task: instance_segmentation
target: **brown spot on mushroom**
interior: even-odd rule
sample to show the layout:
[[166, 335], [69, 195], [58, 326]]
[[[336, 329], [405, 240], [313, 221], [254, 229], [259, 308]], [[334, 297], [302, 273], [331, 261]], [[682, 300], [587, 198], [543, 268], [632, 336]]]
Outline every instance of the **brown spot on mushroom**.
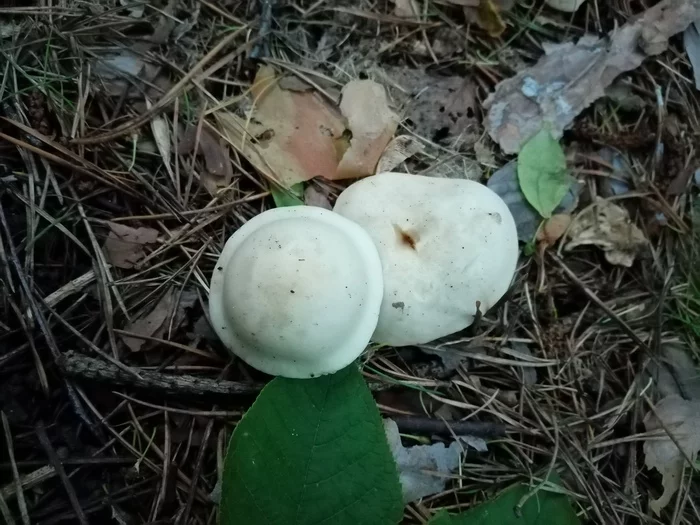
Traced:
[[413, 231], [406, 230], [395, 224], [394, 225], [394, 229], [397, 235], [400, 244], [404, 245], [412, 249], [412, 250], [416, 250], [416, 245], [419, 239], [417, 233]]

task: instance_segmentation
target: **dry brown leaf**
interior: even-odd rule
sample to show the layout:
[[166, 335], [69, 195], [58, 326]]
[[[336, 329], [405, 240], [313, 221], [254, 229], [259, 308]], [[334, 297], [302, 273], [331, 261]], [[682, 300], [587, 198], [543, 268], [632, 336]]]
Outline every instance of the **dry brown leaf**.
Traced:
[[644, 421], [647, 431], [659, 430], [663, 437], [649, 439], [644, 443], [645, 463], [648, 469], [656, 468], [662, 475], [663, 494], [658, 499], [650, 501], [650, 506], [657, 516], [668, 505], [681, 483], [686, 458], [694, 462], [700, 449], [700, 404], [696, 401], [688, 401], [678, 396], [673, 395], [663, 399], [656, 405], [655, 409], [647, 414]]
[[196, 144], [198, 149], [197, 153], [204, 158], [206, 170], [200, 174], [200, 180], [203, 186], [213, 195], [221, 188], [229, 185], [233, 177], [233, 172], [227, 146], [221, 138], [217, 137], [207, 129], [203, 127], [201, 131], [198, 144], [197, 140], [197, 125], [190, 125], [179, 135], [178, 154], [184, 154], [193, 153]]
[[488, 33], [490, 37], [497, 38], [502, 34], [506, 27], [500, 13], [511, 9], [514, 4], [514, 0], [479, 0], [477, 3], [471, 2], [464, 7], [464, 11], [465, 17], [468, 22], [477, 24]]
[[555, 214], [544, 222], [542, 227], [537, 234], [537, 240], [546, 246], [552, 246], [562, 237], [567, 230], [572, 220], [571, 216], [568, 214]]
[[[172, 324], [175, 329], [181, 324], [185, 316], [185, 308], [191, 307], [197, 298], [196, 293], [186, 292], [181, 294], [176, 307], [175, 302], [178, 298], [178, 292], [171, 288], [164, 294], [149, 313], [137, 320], [129, 323], [125, 326], [124, 331], [137, 335], [162, 339], [169, 327], [174, 308], [177, 308]], [[140, 352], [148, 341], [141, 338], [122, 335], [122, 340], [132, 352]]]
[[355, 80], [348, 83], [342, 90], [340, 108], [341, 112], [347, 121], [347, 126], [352, 135], [349, 146], [342, 157], [337, 170], [333, 179], [354, 178], [373, 174], [381, 155], [397, 129], [400, 117], [390, 109], [386, 92], [383, 86], [371, 80]]
[[132, 268], [141, 260], [145, 257], [144, 245], [157, 242], [158, 231], [154, 229], [145, 227], [134, 228], [120, 223], [108, 222], [110, 231], [104, 244], [103, 249], [108, 262], [117, 267], [128, 269]]
[[401, 135], [394, 138], [387, 146], [377, 164], [376, 173], [389, 172], [407, 159], [419, 152], [424, 150], [423, 144], [413, 137], [406, 135]]
[[569, 240], [564, 249], [569, 250], [582, 245], [594, 245], [604, 250], [606, 259], [612, 264], [629, 267], [633, 264], [635, 256], [642, 247], [646, 245], [647, 241], [642, 231], [632, 222], [626, 209], [616, 205], [609, 201], [598, 197], [594, 204], [579, 214], [574, 220], [569, 229], [567, 236]]
[[265, 176], [285, 187], [319, 176], [334, 178], [338, 163], [338, 142], [343, 140], [345, 126], [341, 115], [313, 91], [298, 92], [286, 90], [279, 87], [273, 68], [264, 65], [260, 70], [251, 89], [256, 105], [249, 120], [229, 112], [221, 111], [215, 114], [219, 127], [231, 144]]
[[448, 77], [432, 75], [423, 70], [412, 69], [405, 67], [386, 67], [376, 73], [384, 78], [386, 84], [397, 86], [392, 91], [392, 97], [404, 107], [404, 116], [416, 134], [432, 142], [449, 143], [452, 148], [463, 143], [472, 143], [478, 140], [478, 130], [476, 86], [471, 79], [457, 76]]
[[637, 68], [646, 57], [660, 53], [666, 49], [670, 37], [685, 30], [693, 20], [700, 19], [700, 2], [696, 0], [663, 0], [620, 28], [612, 31], [605, 39], [590, 35], [584, 36], [576, 43], [568, 43], [545, 46], [545, 55], [538, 63], [499, 83], [484, 104], [488, 114], [484, 124], [491, 137], [499, 144], [505, 153], [517, 153], [523, 145], [546, 124], [557, 139], [580, 112], [605, 94], [605, 89], [622, 73]]
[[545, 0], [546, 4], [554, 9], [564, 12], [572, 13], [578, 10], [578, 9], [586, 0]]

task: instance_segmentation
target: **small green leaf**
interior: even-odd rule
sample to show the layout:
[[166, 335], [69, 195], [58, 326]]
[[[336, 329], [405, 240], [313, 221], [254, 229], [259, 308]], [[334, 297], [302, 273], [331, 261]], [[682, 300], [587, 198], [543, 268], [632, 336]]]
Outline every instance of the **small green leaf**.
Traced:
[[560, 481], [557, 475], [551, 475], [548, 482], [533, 494], [529, 494], [536, 488], [523, 484], [516, 484], [506, 489], [496, 498], [458, 515], [450, 514], [444, 511], [439, 513], [430, 520], [429, 525], [580, 525], [580, 521], [574, 510], [568, 497], [560, 492], [562, 489], [557, 486]]
[[397, 472], [385, 435], [376, 405], [357, 367], [353, 364], [335, 374], [312, 379], [275, 378], [264, 389], [234, 431], [224, 465], [220, 517], [220, 525], [396, 525], [402, 517], [402, 494]]
[[303, 205], [304, 188], [303, 183], [298, 183], [293, 185], [289, 188], [285, 188], [271, 184], [270, 189], [271, 194], [275, 203], [276, 207], [283, 207]]
[[518, 156], [517, 166], [519, 183], [522, 191], [528, 201], [543, 217], [548, 218], [552, 215], [553, 210], [559, 205], [571, 186], [572, 180], [567, 172], [566, 157], [558, 141], [553, 138], [548, 129], [542, 129], [524, 145]]

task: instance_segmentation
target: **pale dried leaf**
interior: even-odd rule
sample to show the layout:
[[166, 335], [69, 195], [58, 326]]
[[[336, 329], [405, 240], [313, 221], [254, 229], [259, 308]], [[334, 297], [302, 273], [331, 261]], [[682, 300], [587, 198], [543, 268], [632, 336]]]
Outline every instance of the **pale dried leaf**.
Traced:
[[134, 228], [120, 223], [108, 222], [110, 231], [104, 244], [103, 248], [107, 261], [116, 267], [128, 269], [132, 268], [145, 257], [144, 245], [155, 243], [158, 237], [158, 231], [154, 229], [145, 227]]
[[542, 228], [538, 231], [537, 240], [544, 244], [546, 246], [552, 246], [562, 237], [570, 225], [572, 220], [570, 214], [555, 214], [544, 222]]
[[605, 94], [605, 90], [618, 75], [636, 68], [649, 56], [659, 54], [667, 48], [669, 37], [685, 30], [693, 20], [700, 19], [700, 3], [696, 0], [663, 0], [620, 28], [612, 31], [606, 39], [590, 35], [584, 36], [575, 44], [571, 42], [545, 46], [545, 55], [537, 64], [498, 84], [494, 93], [485, 101], [484, 106], [488, 111], [485, 126], [491, 137], [499, 144], [505, 153], [517, 153], [522, 145], [547, 124], [555, 138], [559, 138], [580, 112]]
[[694, 77], [694, 81], [696, 89], [700, 90], [700, 33], [698, 29], [698, 23], [697, 21], [687, 27], [684, 33], [684, 46], [693, 69]]
[[296, 92], [279, 88], [273, 68], [265, 66], [259, 71], [251, 91], [255, 98], [255, 107], [249, 120], [222, 110], [215, 115], [219, 128], [233, 146], [254, 165], [256, 169], [269, 179], [285, 187], [319, 176], [332, 177], [336, 172], [339, 155], [343, 150], [345, 126], [341, 115], [313, 91]]
[[347, 121], [347, 126], [352, 135], [349, 147], [345, 152], [341, 159], [333, 179], [354, 178], [374, 174], [378, 162], [384, 150], [396, 131], [399, 121], [398, 115], [390, 108], [385, 88], [380, 84], [371, 80], [355, 80], [348, 83], [342, 91], [341, 96], [340, 111]]
[[489, 146], [482, 141], [479, 141], [474, 144], [474, 151], [477, 161], [481, 164], [491, 167], [495, 167], [495, 158], [494, 153]]
[[313, 184], [309, 184], [304, 191], [304, 203], [309, 206], [314, 206], [323, 208], [328, 210], [332, 210], [332, 206], [329, 200], [329, 194], [323, 191]]
[[393, 420], [386, 418], [383, 423], [391, 451], [398, 468], [405, 504], [443, 491], [451, 473], [459, 467], [462, 447], [457, 442], [453, 442], [447, 447], [442, 443], [437, 443], [430, 445], [418, 445], [406, 448], [402, 444], [397, 425]]
[[650, 361], [645, 372], [653, 379], [661, 397], [676, 395], [688, 400], [695, 400], [700, 402], [700, 370], [694, 362], [683, 344], [667, 342], [660, 345], [659, 355]]
[[[662, 399], [656, 406], [654, 410], [647, 413], [644, 422], [647, 431], [659, 430], [663, 437], [649, 439], [644, 443], [645, 463], [648, 469], [656, 468], [662, 475], [663, 494], [657, 499], [650, 501], [650, 506], [656, 515], [660, 515], [662, 509], [666, 507], [669, 503], [681, 484], [684, 466], [687, 460], [694, 462], [700, 448], [700, 404], [696, 401], [688, 401], [674, 395]], [[673, 439], [667, 435], [672, 434]]]
[[545, 0], [546, 4], [554, 9], [565, 12], [572, 13], [578, 10], [578, 9], [586, 0]]
[[612, 264], [630, 267], [640, 249], [646, 245], [647, 241], [642, 231], [631, 221], [627, 210], [607, 200], [598, 197], [594, 204], [579, 214], [574, 220], [569, 229], [567, 236], [569, 240], [565, 247], [566, 251], [582, 245], [594, 245], [602, 249], [608, 262]]
[[376, 169], [376, 173], [388, 172], [395, 168], [407, 159], [424, 150], [423, 144], [416, 139], [408, 135], [401, 135], [394, 138], [387, 146], [378, 162]]
[[[156, 115], [150, 120], [151, 128], [157, 148], [160, 154], [167, 172], [173, 181], [175, 180], [171, 165], [172, 140], [171, 136], [169, 123], [163, 115]], [[149, 99], [146, 97], [146, 105], [148, 109], [151, 109], [152, 105]]]
[[413, 18], [420, 13], [419, 9], [418, 4], [416, 0], [394, 0], [395, 5], [394, 8], [394, 15], [401, 18]]

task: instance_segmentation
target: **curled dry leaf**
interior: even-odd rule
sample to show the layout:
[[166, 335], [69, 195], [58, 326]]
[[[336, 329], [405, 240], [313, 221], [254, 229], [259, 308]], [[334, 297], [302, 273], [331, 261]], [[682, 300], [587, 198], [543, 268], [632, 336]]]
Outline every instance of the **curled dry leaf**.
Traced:
[[647, 431], [659, 431], [662, 438], [651, 438], [644, 443], [645, 463], [648, 469], [656, 468], [662, 475], [663, 494], [657, 499], [650, 501], [650, 508], [658, 515], [669, 503], [681, 484], [684, 466], [686, 461], [694, 462], [700, 449], [700, 404], [696, 401], [688, 401], [678, 396], [672, 395], [663, 399], [656, 405], [655, 409], [647, 414], [644, 421]]
[[155, 243], [158, 237], [158, 231], [154, 229], [145, 227], [134, 228], [120, 223], [107, 222], [110, 231], [104, 244], [103, 248], [107, 261], [116, 267], [128, 269], [132, 268], [145, 257], [144, 245]]
[[447, 447], [442, 443], [437, 443], [430, 445], [418, 445], [406, 448], [402, 444], [397, 425], [392, 419], [384, 419], [384, 426], [391, 451], [398, 468], [405, 504], [442, 491], [451, 473], [459, 467], [460, 461], [461, 445], [457, 442], [453, 442]]
[[395, 133], [399, 120], [398, 116], [389, 107], [386, 91], [382, 85], [370, 80], [356, 80], [348, 83], [342, 91], [340, 109], [347, 122], [347, 126], [351, 134], [350, 144], [341, 159], [336, 172], [334, 179], [354, 178], [373, 174], [380, 158], [387, 145]]
[[626, 209], [616, 205], [609, 201], [598, 197], [595, 204], [581, 212], [573, 221], [569, 229], [567, 236], [569, 240], [565, 247], [566, 251], [582, 245], [594, 245], [604, 250], [606, 259], [612, 264], [630, 267], [633, 263], [636, 255], [640, 249], [646, 245], [647, 241], [642, 231], [632, 222]]
[[285, 187], [320, 176], [330, 179], [357, 177], [372, 174], [382, 152], [393, 135], [398, 124], [398, 116], [390, 110], [384, 88], [371, 80], [350, 81], [344, 88], [340, 108], [334, 107], [313, 90], [302, 91], [283, 89], [275, 72], [270, 66], [264, 66], [259, 71], [251, 89], [255, 106], [249, 118], [242, 118], [230, 112], [220, 111], [215, 115], [220, 128], [232, 145], [269, 179]]
[[424, 146], [416, 139], [408, 135], [401, 135], [394, 138], [387, 146], [377, 164], [376, 173], [381, 173], [391, 171], [407, 159], [419, 152], [424, 150]]
[[664, 0], [620, 28], [614, 30], [604, 39], [587, 34], [577, 42], [545, 46], [545, 55], [538, 63], [499, 83], [484, 104], [488, 112], [484, 125], [494, 141], [498, 142], [505, 153], [517, 153], [524, 143], [547, 124], [556, 138], [558, 138], [580, 112], [605, 94], [605, 90], [618, 75], [636, 68], [649, 56], [659, 54], [667, 48], [669, 37], [685, 30], [693, 20], [700, 19], [700, 2], [693, 0]]

